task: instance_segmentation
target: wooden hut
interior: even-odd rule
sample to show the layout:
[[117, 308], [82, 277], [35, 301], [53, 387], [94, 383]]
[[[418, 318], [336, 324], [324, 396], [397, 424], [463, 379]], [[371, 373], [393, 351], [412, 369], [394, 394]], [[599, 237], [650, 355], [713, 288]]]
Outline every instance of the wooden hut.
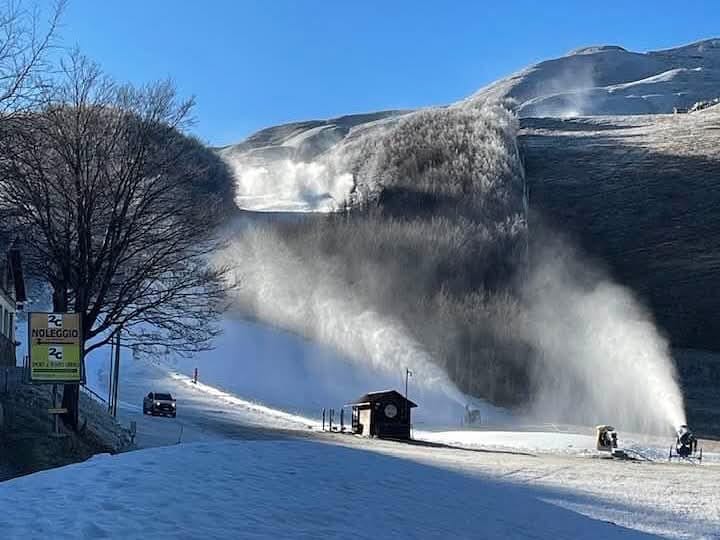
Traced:
[[369, 437], [373, 437], [397, 439], [410, 439], [411, 415], [411, 409], [418, 406], [395, 390], [372, 392], [364, 395], [348, 405], [352, 407], [352, 429], [353, 433]]

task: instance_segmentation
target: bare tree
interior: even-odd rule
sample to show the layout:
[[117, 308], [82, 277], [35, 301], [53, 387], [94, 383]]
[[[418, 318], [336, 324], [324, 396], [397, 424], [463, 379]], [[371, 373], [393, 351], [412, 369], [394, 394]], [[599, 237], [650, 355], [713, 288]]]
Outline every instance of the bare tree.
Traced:
[[[53, 288], [53, 309], [81, 313], [86, 353], [107, 343], [115, 334], [122, 332], [125, 343], [145, 351], [160, 347], [185, 354], [208, 348], [217, 332], [216, 322], [223, 297], [223, 269], [214, 268], [207, 259], [217, 246], [212, 234], [220, 220], [224, 202], [203, 184], [208, 181], [208, 150], [179, 131], [186, 125], [193, 101], [178, 101], [172, 83], [162, 82], [139, 88], [115, 84], [97, 66], [76, 52], [62, 66], [62, 77], [42, 109], [6, 123], [0, 131], [0, 209], [26, 240], [28, 266]], [[71, 423], [77, 424], [77, 386], [67, 386], [63, 405], [72, 410]]]
[[58, 0], [48, 9], [44, 23], [42, 13], [37, 7], [21, 0], [6, 0], [0, 3], [0, 115], [5, 118], [32, 107], [44, 93], [43, 77], [50, 68], [47, 54], [54, 44], [60, 18], [66, 4], [66, 0]]

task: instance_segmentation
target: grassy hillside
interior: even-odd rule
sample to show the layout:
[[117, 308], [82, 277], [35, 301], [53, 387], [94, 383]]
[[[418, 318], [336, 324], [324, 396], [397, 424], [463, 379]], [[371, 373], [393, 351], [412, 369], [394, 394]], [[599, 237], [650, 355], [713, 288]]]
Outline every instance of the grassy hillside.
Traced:
[[[620, 282], [632, 288], [651, 309], [661, 327], [675, 346], [702, 349], [720, 349], [720, 259], [720, 131], [720, 106], [695, 113], [675, 115], [575, 118], [563, 120], [547, 118], [523, 119], [520, 139], [530, 194], [530, 206], [557, 228], [569, 232], [590, 255], [603, 261]], [[531, 218], [529, 236], [533, 238], [533, 222]]]
[[720, 440], [720, 354], [701, 350], [675, 349], [673, 355], [679, 367], [679, 373], [683, 386], [689, 425], [701, 436]]

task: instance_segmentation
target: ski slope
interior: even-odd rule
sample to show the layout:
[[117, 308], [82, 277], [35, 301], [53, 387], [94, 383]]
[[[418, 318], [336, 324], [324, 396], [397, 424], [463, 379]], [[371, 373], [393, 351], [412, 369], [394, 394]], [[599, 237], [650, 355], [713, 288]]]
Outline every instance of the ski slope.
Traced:
[[[530, 537], [547, 539], [620, 537], [634, 539], [648, 536], [575, 513], [526, 490], [383, 455], [316, 443], [286, 442], [255, 442], [251, 443], [209, 443], [148, 450], [111, 457], [98, 457], [88, 462], [41, 473], [0, 484], [0, 499], [2, 506], [18, 508], [2, 523], [3, 533], [9, 537], [96, 538], [344, 538], [351, 533], [354, 538], [502, 538]], [[78, 499], [61, 495], [61, 480], [72, 475], [74, 488], [84, 495]], [[48, 496], [56, 502], [46, 505]]]
[[[216, 340], [214, 349], [190, 358], [171, 356], [157, 359], [151, 363], [133, 357], [124, 351], [121, 366], [120, 404], [124, 415], [139, 416], [143, 425], [151, 419], [143, 419], [141, 413], [142, 398], [150, 391], [168, 391], [178, 398], [178, 420], [186, 421], [185, 410], [200, 415], [205, 406], [197, 396], [238, 406], [243, 409], [242, 423], [250, 425], [265, 425], [267, 410], [284, 411], [293, 418], [290, 426], [274, 416], [271, 426], [284, 429], [299, 424], [304, 427], [321, 421], [322, 409], [335, 409], [337, 417], [343, 406], [369, 391], [395, 389], [405, 393], [405, 370], [386, 371], [372, 367], [369, 363], [353, 361], [332, 348], [306, 339], [296, 334], [257, 322], [227, 317], [223, 323], [223, 332]], [[409, 380], [408, 393], [410, 398], [424, 405], [415, 417], [416, 425], [460, 425], [465, 411], [462, 405], [440, 389], [425, 385], [418, 370]], [[107, 395], [110, 363], [109, 351], [102, 351], [87, 360], [88, 385], [102, 396]], [[484, 418], [510, 420], [507, 412], [467, 396], [467, 403], [481, 410]], [[199, 375], [199, 386], [190, 382], [196, 367]], [[253, 407], [259, 407], [262, 414], [256, 416]], [[243, 404], [235, 401], [239, 395]]]
[[[718, 538], [720, 521], [719, 470], [707, 467], [635, 465], [604, 460], [472, 452], [328, 435], [324, 441], [271, 440], [208, 442], [149, 449], [113, 456], [102, 455], [85, 462], [0, 483], [0, 504], [14, 509], [0, 520], [4, 537], [101, 538], [343, 538], [351, 534], [355, 538], [485, 538], [586, 539], [664, 537], [702, 539]], [[69, 476], [81, 498], [69, 497], [62, 487]]]

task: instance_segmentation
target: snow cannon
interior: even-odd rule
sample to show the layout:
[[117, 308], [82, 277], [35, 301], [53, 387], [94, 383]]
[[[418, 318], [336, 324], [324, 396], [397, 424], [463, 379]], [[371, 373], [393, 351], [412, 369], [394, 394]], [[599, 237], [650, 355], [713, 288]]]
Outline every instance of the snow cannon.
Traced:
[[597, 433], [596, 440], [596, 446], [598, 451], [612, 452], [617, 446], [617, 433], [614, 427], [607, 425], [600, 425], [595, 428]]
[[676, 439], [674, 447], [671, 446], [669, 454], [669, 460], [676, 459], [680, 459], [701, 462], [702, 458], [702, 448], [698, 449], [698, 441], [693, 433], [687, 425], [681, 425], [676, 432]]
[[463, 421], [463, 425], [478, 425], [482, 424], [482, 418], [480, 410], [470, 406], [466, 404], [464, 416]]

